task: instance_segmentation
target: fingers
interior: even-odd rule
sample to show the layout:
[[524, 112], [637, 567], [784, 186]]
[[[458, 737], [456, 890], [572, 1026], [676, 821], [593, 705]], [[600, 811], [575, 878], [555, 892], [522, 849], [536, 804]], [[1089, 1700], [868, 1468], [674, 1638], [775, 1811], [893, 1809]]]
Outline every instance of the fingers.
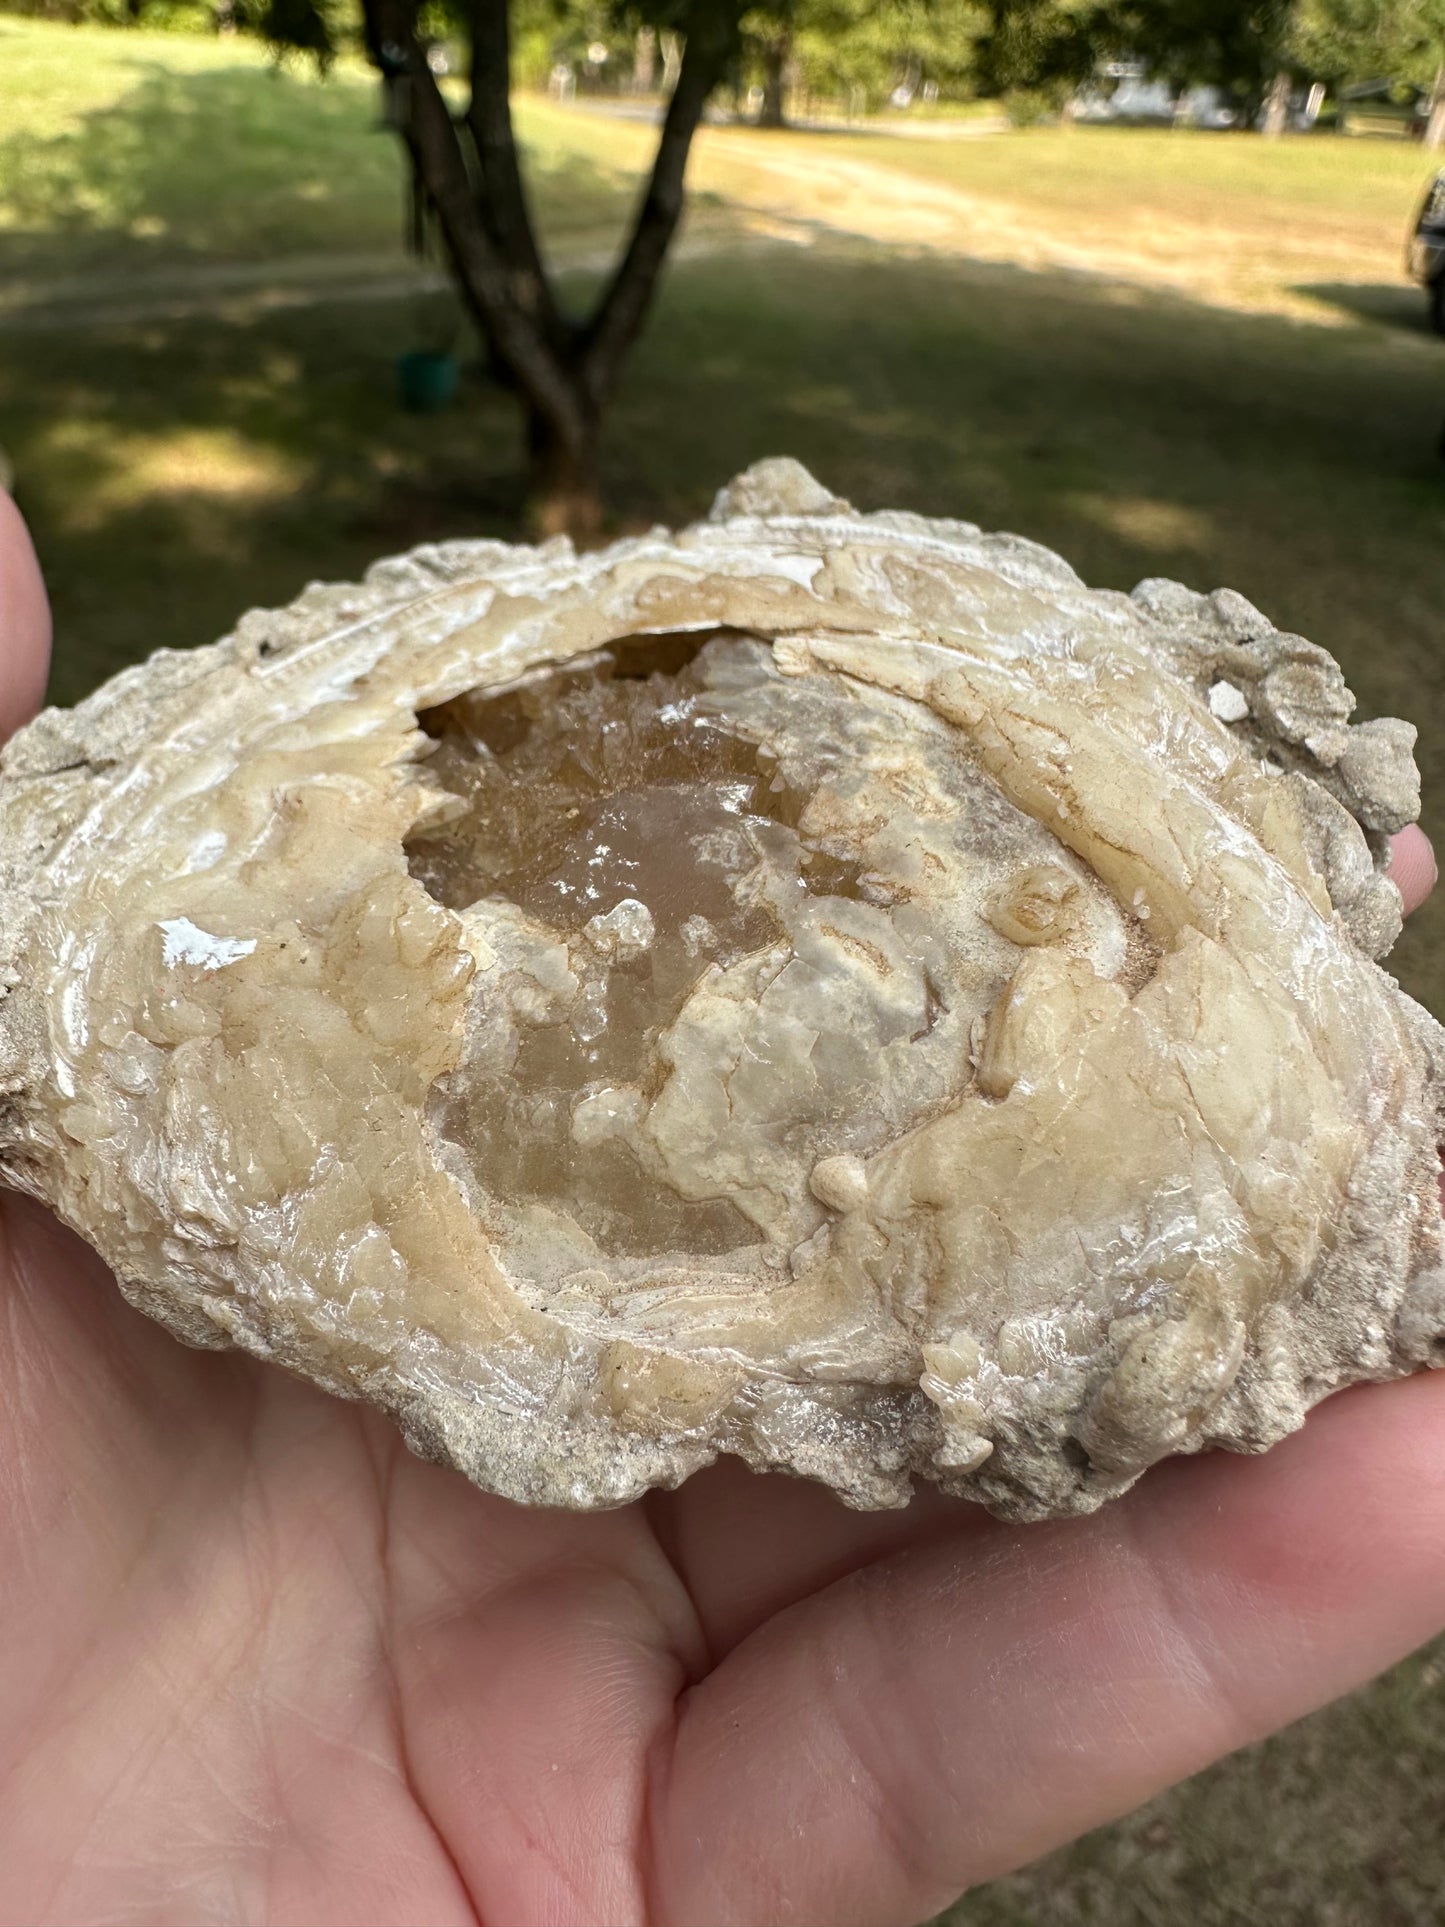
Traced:
[[[1438, 868], [1430, 841], [1418, 825], [1410, 825], [1391, 839], [1391, 856], [1387, 874], [1399, 889], [1407, 916], [1420, 907], [1432, 892], [1438, 879]], [[1445, 1169], [1441, 1170], [1440, 1182], [1441, 1210], [1445, 1213]]]
[[43, 698], [49, 662], [51, 631], [49, 607], [38, 564], [26, 527], [12, 499], [0, 490], [0, 738], [7, 737], [37, 710]]
[[1418, 825], [1410, 825], [1391, 839], [1391, 855], [1387, 874], [1399, 889], [1407, 916], [1419, 907], [1431, 893], [1439, 876], [1431, 842]]
[[1096, 1519], [1039, 1527], [971, 1527], [858, 1572], [764, 1626], [686, 1696], [671, 1762], [658, 1776], [652, 1820], [658, 1918], [673, 1921], [911, 1922], [931, 1914], [972, 1883], [991, 1878], [1136, 1805], [1163, 1786], [1354, 1686], [1428, 1637], [1445, 1619], [1445, 1373], [1359, 1390], [1329, 1402], [1302, 1433], [1257, 1461], [1220, 1454], [1166, 1465]]
[[691, 1597], [712, 1658], [716, 1662], [774, 1614], [872, 1562], [947, 1534], [956, 1545], [968, 1531], [986, 1532], [995, 1524], [980, 1507], [965, 1505], [920, 1482], [906, 1508], [862, 1513], [842, 1505], [831, 1491], [811, 1481], [753, 1473], [735, 1459], [725, 1459], [693, 1477], [676, 1493], [653, 1492], [647, 1502], [648, 1518]]

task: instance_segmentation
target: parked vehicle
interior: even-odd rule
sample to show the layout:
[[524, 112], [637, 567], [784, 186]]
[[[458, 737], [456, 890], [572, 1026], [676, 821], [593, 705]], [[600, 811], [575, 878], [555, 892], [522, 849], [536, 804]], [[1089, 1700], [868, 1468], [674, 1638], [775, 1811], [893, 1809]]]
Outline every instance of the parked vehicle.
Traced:
[[1113, 63], [1101, 69], [1099, 77], [1079, 90], [1073, 104], [1073, 118], [1081, 123], [1166, 127], [1183, 126], [1216, 130], [1237, 127], [1240, 117], [1237, 109], [1218, 88], [1198, 85], [1180, 93], [1163, 81], [1151, 79], [1141, 65], [1134, 63]]
[[1445, 169], [1434, 175], [1423, 199], [1407, 249], [1407, 269], [1411, 276], [1427, 290], [1431, 323], [1436, 332], [1445, 335]]
[[1412, 84], [1380, 79], [1341, 88], [1337, 97], [1336, 127], [1341, 134], [1422, 138], [1429, 119], [1430, 97], [1427, 90]]

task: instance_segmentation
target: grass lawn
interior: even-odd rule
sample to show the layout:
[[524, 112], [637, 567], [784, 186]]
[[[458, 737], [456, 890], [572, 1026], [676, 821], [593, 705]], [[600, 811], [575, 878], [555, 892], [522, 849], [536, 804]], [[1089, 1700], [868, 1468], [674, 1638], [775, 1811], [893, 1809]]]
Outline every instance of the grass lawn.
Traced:
[[[704, 129], [693, 156], [693, 187], [717, 201], [802, 234], [823, 230], [1016, 265], [1102, 272], [1220, 304], [1332, 321], [1363, 316], [1418, 324], [1423, 301], [1402, 279], [1405, 240], [1433, 163], [1420, 149], [1404, 141], [1310, 137], [1267, 143], [1249, 135], [1111, 128], [1037, 129], [949, 140], [890, 137], [885, 130], [860, 133], [767, 132], [723, 126]], [[588, 158], [603, 170], [644, 160], [649, 130], [532, 102], [525, 115], [531, 138]]]
[[357, 72], [342, 72], [325, 87], [299, 70], [274, 71], [257, 43], [138, 33], [84, 34], [0, 18], [0, 256], [7, 280], [110, 272], [176, 263], [266, 258], [275, 251], [398, 249], [400, 224], [398, 168], [390, 140], [369, 128], [375, 117], [374, 91]]
[[[13, 292], [17, 283], [320, 254], [373, 254], [402, 261], [403, 171], [395, 137], [380, 125], [377, 82], [358, 62], [341, 62], [325, 82], [304, 62], [278, 67], [256, 40], [62, 28], [0, 15], [0, 280]], [[570, 152], [550, 124], [532, 128], [533, 185], [550, 234], [560, 243], [620, 221], [630, 185], [625, 164]]]
[[1326, 316], [1404, 295], [1413, 313], [1419, 302], [1399, 287], [1405, 242], [1432, 160], [1408, 142], [1318, 136], [1267, 143], [1249, 135], [1078, 126], [1073, 130], [1031, 129], [1002, 138], [943, 141], [828, 136], [818, 142], [820, 160], [886, 170], [918, 192], [938, 195], [920, 210], [942, 211], [955, 196], [961, 237], [990, 252], [1040, 265], [1084, 265], [1188, 290], [1211, 301]]
[[[720, 480], [762, 453], [792, 451], [862, 506], [901, 505], [1014, 528], [1059, 548], [1093, 581], [1122, 588], [1154, 573], [1234, 588], [1339, 654], [1367, 713], [1400, 712], [1420, 722], [1434, 833], [1445, 841], [1445, 472], [1435, 451], [1445, 405], [1445, 351], [1420, 326], [1421, 297], [1398, 282], [1399, 243], [1425, 164], [1404, 145], [1075, 130], [936, 141], [708, 129], [699, 152], [700, 209], [609, 425], [609, 493], [619, 528], [701, 512]], [[407, 417], [393, 403], [393, 357], [444, 324], [449, 296], [271, 308], [224, 302], [162, 321], [107, 322], [107, 304], [135, 277], [236, 263], [366, 254], [399, 263], [399, 168], [364, 75], [274, 74], [250, 45], [0, 23], [0, 307], [30, 284], [95, 276], [88, 326], [0, 330], [0, 431], [52, 580], [59, 631], [53, 694], [66, 702], [155, 646], [208, 641], [249, 604], [286, 601], [307, 578], [352, 576], [377, 554], [430, 536], [515, 532], [519, 441], [508, 398], [474, 379], [447, 415]], [[1445, 1854], [1436, 1811], [1445, 1758], [1439, 1661], [1424, 1656], [1373, 1689], [1026, 1873], [968, 1898], [952, 1918], [962, 1927], [1423, 1923], [1445, 1918]], [[590, 251], [618, 228], [650, 138], [647, 127], [532, 103], [523, 115], [548, 235], [563, 252]], [[1396, 955], [1403, 981], [1445, 1016], [1445, 911], [1428, 910]]]

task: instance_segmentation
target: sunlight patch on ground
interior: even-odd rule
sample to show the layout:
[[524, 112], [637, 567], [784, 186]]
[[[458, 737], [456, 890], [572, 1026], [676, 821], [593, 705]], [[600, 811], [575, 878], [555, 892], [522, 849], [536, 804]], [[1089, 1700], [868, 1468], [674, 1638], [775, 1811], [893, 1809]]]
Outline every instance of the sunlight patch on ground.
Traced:
[[291, 493], [306, 475], [306, 465], [292, 456], [255, 443], [230, 429], [179, 429], [159, 435], [118, 434], [109, 423], [60, 421], [42, 439], [49, 457], [78, 475], [89, 471], [88, 486], [69, 493], [68, 526], [76, 533], [92, 532], [118, 511], [157, 501], [226, 503], [250, 506]]
[[142, 495], [168, 495], [194, 491], [226, 498], [270, 496], [297, 485], [305, 465], [275, 450], [256, 446], [230, 430], [183, 431], [135, 448], [128, 461], [124, 490], [127, 500]]
[[1153, 552], [1174, 554], [1185, 550], [1207, 551], [1213, 535], [1212, 519], [1198, 510], [1154, 498], [1084, 495], [1075, 497], [1071, 505], [1079, 513], [1110, 532]]

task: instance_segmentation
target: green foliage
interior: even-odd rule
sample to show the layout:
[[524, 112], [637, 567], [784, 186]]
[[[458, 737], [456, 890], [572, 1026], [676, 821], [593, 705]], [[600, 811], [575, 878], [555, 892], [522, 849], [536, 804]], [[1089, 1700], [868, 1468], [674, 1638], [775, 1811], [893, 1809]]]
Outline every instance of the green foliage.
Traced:
[[237, 24], [251, 28], [279, 50], [311, 57], [325, 73], [347, 40], [353, 24], [336, 0], [236, 0]]
[[[734, 45], [740, 81], [758, 82], [768, 58], [785, 62], [788, 85], [816, 98], [862, 97], [873, 108], [901, 87], [910, 94], [927, 82], [952, 98], [979, 92], [1003, 97], [1015, 119], [1025, 123], [1052, 111], [1106, 62], [1134, 59], [1178, 87], [1205, 82], [1254, 100], [1281, 65], [1334, 86], [1381, 78], [1429, 89], [1445, 56], [1445, 0], [764, 0], [741, 13], [735, 0], [512, 0], [513, 75], [520, 85], [540, 86], [559, 62], [582, 69], [593, 46], [606, 48], [600, 81], [625, 85], [632, 77], [638, 31], [716, 33]], [[0, 12], [84, 23], [204, 33], [226, 24], [255, 32], [283, 53], [296, 52], [327, 68], [338, 53], [362, 45], [360, 0], [0, 0]], [[467, 0], [423, 0], [418, 17], [426, 37], [460, 43], [467, 38]]]
[[1142, 63], [1151, 75], [1179, 87], [1208, 83], [1255, 103], [1280, 68], [1337, 85], [1382, 78], [1429, 87], [1445, 55], [1445, 0], [989, 0], [990, 25], [980, 49], [980, 77], [991, 92], [1054, 100], [1109, 61], [1132, 60]]
[[1152, 74], [1181, 88], [1194, 84], [1213, 85], [1257, 101], [1286, 56], [1295, 0], [1123, 0], [1115, 11], [1129, 51], [1146, 62]]
[[[513, 83], [541, 85], [556, 64], [583, 65], [592, 46], [605, 49], [611, 73], [630, 73], [637, 31], [646, 26], [657, 32], [685, 32], [720, 41], [735, 59], [740, 51], [738, 0], [513, 0], [510, 10]], [[324, 69], [344, 47], [364, 47], [360, 0], [231, 0], [237, 11], [237, 23], [256, 32], [278, 50], [313, 56]], [[470, 9], [466, 0], [417, 0], [416, 17], [421, 38], [467, 48], [470, 36]], [[79, 0], [83, 4], [117, 4], [119, 0]], [[133, 0], [136, 5], [156, 4], [158, 0]]]
[[988, 24], [978, 50], [978, 70], [984, 91], [1018, 101], [1023, 112], [1030, 101], [1056, 107], [1068, 93], [1091, 76], [1102, 61], [1124, 55], [1128, 46], [1112, 9], [1098, 0], [987, 0]]
[[972, 79], [975, 45], [986, 21], [982, 7], [973, 0], [897, 0], [881, 5], [865, 0], [799, 0], [791, 8], [760, 10], [748, 18], [791, 16], [792, 54], [799, 80], [808, 91], [826, 96], [861, 92], [870, 105], [877, 105], [900, 87], [912, 94], [922, 83], [932, 82], [943, 91], [959, 91]]
[[1307, 74], [1337, 86], [1384, 78], [1429, 88], [1445, 56], [1445, 0], [1300, 0], [1291, 44], [1295, 62]]
[[1296, 0], [990, 0], [990, 28], [980, 51], [980, 72], [991, 91], [1027, 90], [1056, 98], [1092, 76], [1106, 61], [1139, 61], [1152, 75], [1179, 88], [1207, 83], [1256, 101], [1287, 55]]
[[[591, 49], [600, 46], [608, 55], [598, 74], [600, 84], [627, 84], [633, 74], [638, 31], [714, 36], [731, 51], [739, 78], [755, 79], [760, 53], [770, 44], [785, 47], [792, 79], [811, 93], [832, 97], [858, 89], [876, 106], [901, 84], [913, 90], [926, 80], [951, 93], [967, 90], [974, 66], [974, 48], [988, 17], [981, 0], [766, 0], [744, 13], [735, 0], [512, 0], [511, 19], [514, 82], [539, 87], [559, 63], [583, 70]], [[141, 19], [151, 27], [213, 31], [221, 21], [256, 34], [282, 54], [309, 57], [325, 71], [341, 51], [361, 49], [363, 40], [360, 0], [0, 0], [0, 11], [26, 12], [102, 25], [122, 25]], [[465, 47], [468, 39], [468, 0], [421, 0], [417, 15], [423, 38]]]
[[627, 6], [611, 0], [511, 0], [511, 26], [514, 85], [541, 87], [558, 64], [581, 70], [588, 62], [590, 49], [600, 46], [607, 54], [601, 78], [615, 86], [633, 73], [637, 32], [644, 26], [667, 31], [678, 8]]
[[1069, 90], [1062, 84], [1032, 88], [1008, 88], [1001, 94], [1001, 101], [1012, 127], [1022, 129], [1041, 127], [1050, 123], [1057, 117], [1062, 101]]

